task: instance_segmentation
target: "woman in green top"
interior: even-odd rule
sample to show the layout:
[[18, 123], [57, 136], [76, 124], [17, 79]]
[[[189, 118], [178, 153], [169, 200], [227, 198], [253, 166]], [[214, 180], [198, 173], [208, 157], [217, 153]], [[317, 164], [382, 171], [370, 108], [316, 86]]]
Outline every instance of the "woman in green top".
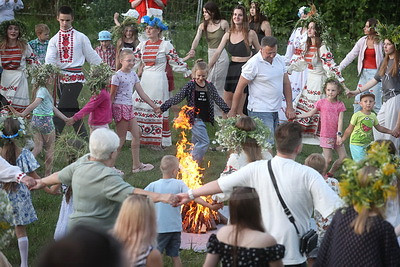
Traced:
[[[191, 58], [195, 56], [195, 51], [204, 32], [208, 46], [208, 59], [211, 59], [218, 47], [224, 34], [229, 31], [229, 25], [227, 21], [221, 18], [219, 9], [214, 2], [208, 2], [204, 5], [203, 12], [203, 23], [200, 24], [198, 28], [197, 33], [192, 43], [191, 48], [188, 54]], [[219, 58], [212, 69], [209, 72], [207, 80], [215, 85], [219, 95], [222, 97], [224, 93], [225, 81], [229, 64], [229, 56], [224, 48]], [[222, 115], [221, 110], [216, 105], [214, 108], [214, 113], [217, 117]]]

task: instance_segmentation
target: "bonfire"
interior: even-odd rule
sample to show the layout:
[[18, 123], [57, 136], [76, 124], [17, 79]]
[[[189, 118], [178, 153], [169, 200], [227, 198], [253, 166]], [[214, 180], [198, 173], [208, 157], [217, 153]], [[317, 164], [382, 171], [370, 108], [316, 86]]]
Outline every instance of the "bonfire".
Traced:
[[[204, 169], [199, 166], [197, 161], [193, 160], [192, 156], [190, 153], [194, 145], [188, 141], [186, 131], [191, 129], [187, 112], [194, 108], [193, 107], [183, 106], [178, 117], [174, 122], [173, 127], [177, 129], [181, 129], [180, 138], [176, 145], [177, 151], [177, 157], [180, 163], [180, 171], [178, 175], [178, 178], [183, 180], [189, 188], [194, 189], [201, 187], [203, 184], [203, 175]], [[207, 231], [216, 229], [217, 224], [221, 223], [226, 224], [227, 220], [221, 213], [209, 209], [193, 201], [181, 207], [183, 230], [190, 233], [204, 233]], [[214, 201], [209, 197], [201, 197], [207, 202], [211, 203]]]

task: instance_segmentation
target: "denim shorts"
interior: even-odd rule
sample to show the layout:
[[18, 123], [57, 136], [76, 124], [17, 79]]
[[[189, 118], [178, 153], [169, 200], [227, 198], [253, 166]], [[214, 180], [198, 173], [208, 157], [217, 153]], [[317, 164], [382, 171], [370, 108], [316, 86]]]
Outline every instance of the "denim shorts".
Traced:
[[179, 255], [179, 250], [181, 243], [181, 232], [173, 232], [169, 233], [158, 233], [157, 239], [158, 247], [157, 249], [163, 254], [164, 250], [166, 251], [166, 255], [172, 257], [178, 257]]
[[33, 130], [42, 134], [50, 134], [53, 130], [54, 132], [55, 128], [53, 120], [53, 116], [39, 116], [33, 115], [31, 120], [32, 130]]

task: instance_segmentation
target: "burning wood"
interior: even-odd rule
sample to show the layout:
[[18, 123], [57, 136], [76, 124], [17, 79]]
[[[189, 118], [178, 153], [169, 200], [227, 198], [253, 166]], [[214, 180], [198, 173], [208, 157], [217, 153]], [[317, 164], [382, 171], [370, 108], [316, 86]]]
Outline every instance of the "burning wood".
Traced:
[[[181, 129], [180, 138], [176, 145], [177, 149], [177, 157], [180, 163], [180, 171], [178, 175], [178, 178], [182, 179], [189, 188], [194, 189], [201, 187], [203, 184], [203, 177], [202, 172], [205, 170], [198, 165], [197, 161], [193, 160], [192, 156], [189, 152], [193, 149], [193, 144], [188, 141], [184, 130], [192, 129], [186, 112], [193, 110], [193, 107], [183, 106], [178, 117], [174, 122], [173, 126], [177, 129]], [[216, 229], [216, 225], [221, 223], [226, 224], [228, 219], [220, 213], [209, 209], [192, 201], [182, 207], [182, 212], [181, 210], [183, 229], [185, 232], [196, 233], [205, 233], [206, 231]], [[211, 198], [202, 198], [207, 202], [212, 203]]]

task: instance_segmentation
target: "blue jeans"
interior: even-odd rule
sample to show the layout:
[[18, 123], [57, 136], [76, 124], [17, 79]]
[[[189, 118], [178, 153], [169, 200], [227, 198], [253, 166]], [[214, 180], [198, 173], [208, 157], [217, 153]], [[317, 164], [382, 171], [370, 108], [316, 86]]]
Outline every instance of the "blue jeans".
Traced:
[[191, 153], [194, 160], [198, 161], [202, 160], [208, 148], [210, 143], [205, 123], [200, 119], [199, 118], [195, 118], [194, 124], [191, 131], [192, 131], [192, 142], [194, 145], [194, 147]]
[[248, 115], [251, 117], [256, 117], [262, 120], [263, 124], [267, 126], [270, 130], [271, 133], [269, 139], [268, 137], [268, 141], [270, 144], [274, 144], [274, 133], [279, 121], [279, 119], [278, 112], [256, 112], [249, 110], [248, 111]]
[[[376, 113], [378, 113], [382, 105], [382, 86], [380, 81], [379, 83], [374, 86], [370, 89], [365, 92], [361, 93], [364, 94], [369, 93], [373, 93], [375, 96], [375, 104], [374, 109]], [[377, 71], [377, 69], [362, 69], [362, 70], [358, 84], [356, 90], [366, 83], [374, 77]], [[361, 106], [357, 103], [359, 103], [361, 94], [357, 94], [355, 98], [353, 106], [354, 108], [354, 113], [355, 113], [361, 110]]]

